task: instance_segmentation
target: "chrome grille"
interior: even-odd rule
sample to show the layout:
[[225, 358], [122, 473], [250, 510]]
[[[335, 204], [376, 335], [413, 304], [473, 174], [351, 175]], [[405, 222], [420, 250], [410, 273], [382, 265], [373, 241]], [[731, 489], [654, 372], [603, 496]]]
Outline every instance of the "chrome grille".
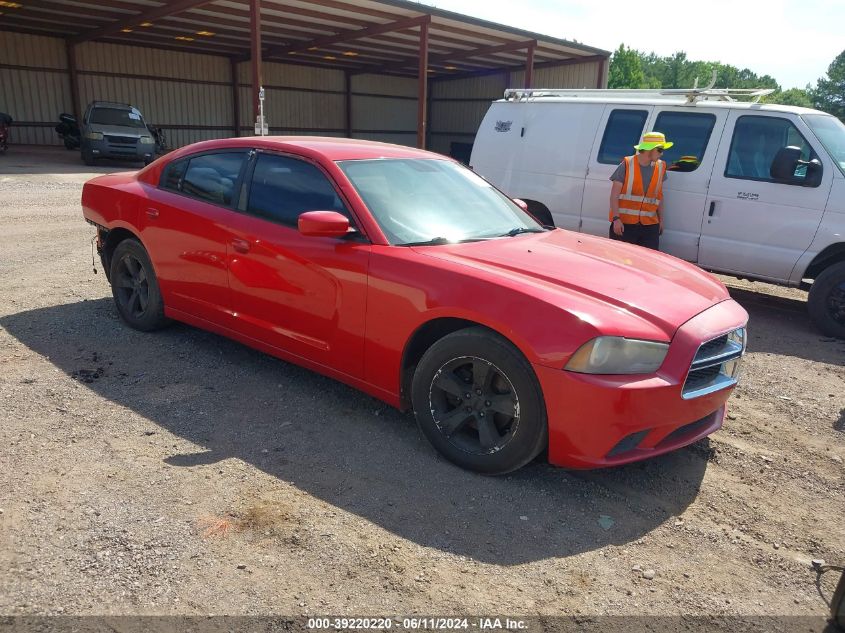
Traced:
[[699, 348], [693, 360], [681, 394], [684, 399], [690, 399], [702, 396], [735, 385], [738, 381], [741, 358], [745, 352], [747, 341], [746, 328], [743, 327], [703, 343]]

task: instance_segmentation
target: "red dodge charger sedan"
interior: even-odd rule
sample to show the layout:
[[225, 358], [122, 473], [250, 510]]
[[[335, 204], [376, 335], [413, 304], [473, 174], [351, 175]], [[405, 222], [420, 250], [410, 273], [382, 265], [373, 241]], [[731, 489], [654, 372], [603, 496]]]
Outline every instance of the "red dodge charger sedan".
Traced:
[[434, 153], [374, 142], [316, 137], [266, 137], [215, 140], [184, 147], [138, 172], [102, 176], [85, 183], [82, 196], [83, 216], [98, 228], [98, 249], [121, 317], [131, 327], [150, 332], [174, 319], [223, 335], [344, 382], [404, 410], [413, 409], [422, 432], [445, 457], [463, 467], [485, 473], [504, 473], [522, 467], [547, 447], [550, 463], [582, 469], [614, 465], [654, 456], [694, 442], [720, 428], [745, 349], [747, 315], [713, 276], [670, 256], [604, 239], [541, 226], [524, 208], [459, 163]]

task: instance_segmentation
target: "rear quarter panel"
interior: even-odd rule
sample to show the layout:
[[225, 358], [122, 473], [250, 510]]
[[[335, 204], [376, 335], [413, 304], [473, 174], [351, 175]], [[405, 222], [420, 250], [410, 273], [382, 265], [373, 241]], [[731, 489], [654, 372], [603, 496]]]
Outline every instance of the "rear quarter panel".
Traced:
[[85, 219], [107, 229], [126, 228], [139, 236], [138, 225], [139, 200], [143, 195], [143, 191], [134, 175], [115, 174], [95, 178], [85, 183], [83, 187], [81, 202]]

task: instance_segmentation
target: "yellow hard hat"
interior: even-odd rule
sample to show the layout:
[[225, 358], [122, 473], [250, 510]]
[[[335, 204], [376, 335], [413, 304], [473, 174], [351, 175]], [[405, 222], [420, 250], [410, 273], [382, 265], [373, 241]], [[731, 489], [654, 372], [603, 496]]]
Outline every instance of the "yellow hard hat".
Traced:
[[673, 142], [667, 142], [664, 133], [652, 131], [644, 134], [640, 143], [633, 148], [637, 150], [651, 150], [659, 147], [663, 147], [663, 149], [668, 149], [673, 146]]

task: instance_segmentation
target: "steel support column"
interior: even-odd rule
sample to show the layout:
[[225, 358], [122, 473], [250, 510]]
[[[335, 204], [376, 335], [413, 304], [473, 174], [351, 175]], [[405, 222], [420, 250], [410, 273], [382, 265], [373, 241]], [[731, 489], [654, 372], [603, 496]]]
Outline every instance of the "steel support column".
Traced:
[[260, 0], [250, 0], [250, 21], [252, 84], [252, 90], [253, 120], [257, 119], [259, 112], [259, 90], [262, 84], [262, 55], [261, 32]]
[[78, 76], [76, 58], [76, 45], [67, 39], [66, 46], [67, 65], [69, 77], [71, 98], [72, 112], [77, 121], [81, 126]]
[[352, 138], [352, 76], [350, 71], [344, 71], [345, 85], [345, 128], [346, 138]]
[[235, 137], [240, 136], [241, 115], [240, 114], [240, 100], [239, 81], [238, 70], [239, 62], [233, 58], [230, 60], [231, 78], [232, 104], [232, 123], [233, 133]]
[[602, 58], [598, 65], [598, 72], [597, 83], [596, 88], [600, 89], [604, 88], [604, 79], [606, 60]]
[[417, 147], [424, 150], [426, 146], [426, 129], [427, 113], [428, 91], [429, 23], [426, 22], [420, 25], [419, 46], [418, 92], [417, 142]]
[[531, 89], [533, 85], [534, 65], [536, 43], [528, 46], [527, 51], [525, 73], [525, 82], [524, 89]]

